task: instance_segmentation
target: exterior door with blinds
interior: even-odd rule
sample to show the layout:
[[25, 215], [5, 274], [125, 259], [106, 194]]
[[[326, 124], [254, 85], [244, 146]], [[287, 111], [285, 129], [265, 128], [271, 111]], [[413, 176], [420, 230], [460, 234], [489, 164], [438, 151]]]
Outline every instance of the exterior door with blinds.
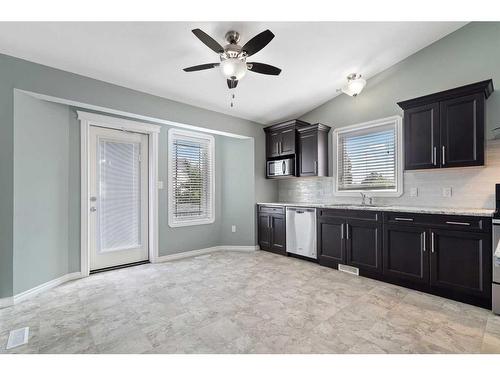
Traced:
[[169, 226], [174, 227], [205, 224], [213, 223], [215, 218], [214, 205], [214, 185], [215, 181], [214, 158], [214, 137], [207, 134], [174, 129], [169, 129], [169, 138]]
[[90, 271], [94, 270], [147, 260], [148, 256], [148, 141], [147, 135], [97, 127], [90, 127], [89, 158], [90, 173], [89, 178], [90, 206], [89, 218], [90, 228], [89, 236], [90, 250]]

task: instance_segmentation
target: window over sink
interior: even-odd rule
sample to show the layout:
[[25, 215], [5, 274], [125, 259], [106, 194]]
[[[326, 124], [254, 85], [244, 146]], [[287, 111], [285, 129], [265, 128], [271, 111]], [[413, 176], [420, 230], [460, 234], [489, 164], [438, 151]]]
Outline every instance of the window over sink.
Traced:
[[402, 135], [402, 120], [399, 115], [336, 129], [333, 134], [335, 151], [336, 163], [335, 194], [343, 196], [357, 196], [361, 193], [374, 197], [381, 196], [400, 196], [403, 191]]

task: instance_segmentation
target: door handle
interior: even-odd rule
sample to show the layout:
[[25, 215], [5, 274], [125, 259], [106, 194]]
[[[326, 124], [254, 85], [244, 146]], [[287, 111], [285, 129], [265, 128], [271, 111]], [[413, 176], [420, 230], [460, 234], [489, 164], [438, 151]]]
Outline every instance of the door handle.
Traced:
[[442, 149], [442, 165], [445, 165], [446, 164], [445, 157], [445, 147], [443, 144]]
[[433, 148], [433, 165], [436, 166], [437, 164], [437, 148], [435, 145]]
[[431, 232], [431, 252], [434, 253], [435, 251], [435, 239], [434, 232]]
[[97, 208], [95, 207], [90, 207], [90, 212], [96, 212], [97, 210]]
[[316, 161], [314, 161], [314, 174], [316, 174], [317, 176], [318, 172], [318, 162]]
[[282, 174], [284, 175], [286, 171], [286, 163], [284, 160], [282, 163]]

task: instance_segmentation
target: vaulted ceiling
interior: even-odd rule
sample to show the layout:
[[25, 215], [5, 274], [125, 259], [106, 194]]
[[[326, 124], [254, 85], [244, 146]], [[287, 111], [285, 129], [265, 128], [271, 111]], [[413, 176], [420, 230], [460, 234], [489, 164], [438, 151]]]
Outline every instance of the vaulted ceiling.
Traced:
[[[0, 52], [17, 57], [152, 94], [266, 124], [299, 116], [338, 95], [336, 89], [345, 84], [345, 77], [352, 72], [361, 73], [367, 79], [459, 28], [466, 23], [456, 22], [265, 22], [115, 22], [31, 23], [0, 23]], [[266, 28], [276, 35], [270, 44], [253, 56], [251, 60], [271, 64], [281, 68], [283, 73], [276, 77], [248, 72], [235, 90], [229, 91], [225, 79], [218, 69], [187, 73], [182, 68], [203, 63], [218, 62], [218, 55], [201, 43], [190, 31], [195, 28], [201, 28], [224, 46], [224, 34], [231, 29], [241, 33], [241, 45]], [[230, 108], [230, 95], [235, 92], [234, 107]]]

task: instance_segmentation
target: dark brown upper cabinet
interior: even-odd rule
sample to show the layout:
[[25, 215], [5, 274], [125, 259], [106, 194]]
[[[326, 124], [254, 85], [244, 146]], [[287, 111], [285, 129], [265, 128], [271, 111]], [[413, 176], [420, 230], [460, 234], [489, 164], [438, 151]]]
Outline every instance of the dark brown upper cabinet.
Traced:
[[298, 176], [328, 176], [328, 134], [331, 128], [320, 123], [303, 127], [297, 129], [298, 135]]
[[328, 176], [328, 134], [331, 128], [322, 124], [312, 124], [299, 120], [291, 120], [264, 128], [266, 135], [266, 161], [280, 159], [293, 158], [294, 168], [296, 177], [316, 176]]
[[405, 170], [457, 167], [484, 165], [484, 153], [485, 101], [493, 91], [493, 84], [492, 79], [397, 103], [404, 111], [404, 142]]
[[299, 120], [292, 120], [286, 122], [280, 123], [263, 129], [266, 133], [266, 155], [267, 159], [271, 159], [295, 155], [296, 151], [296, 126], [306, 126], [310, 124]]

